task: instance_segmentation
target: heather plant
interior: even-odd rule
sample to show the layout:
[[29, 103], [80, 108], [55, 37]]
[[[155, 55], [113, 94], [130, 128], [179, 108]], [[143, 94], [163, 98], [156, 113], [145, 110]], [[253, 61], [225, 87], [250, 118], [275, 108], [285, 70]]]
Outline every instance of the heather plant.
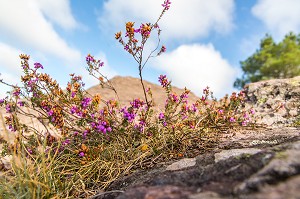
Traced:
[[[7, 128], [16, 139], [12, 142], [6, 141], [2, 154], [12, 156], [12, 167], [5, 172], [0, 178], [0, 193], [7, 198], [17, 197], [30, 198], [60, 198], [85, 197], [93, 195], [99, 190], [103, 190], [110, 184], [119, 177], [127, 174], [138, 168], [153, 166], [156, 161], [164, 161], [171, 158], [178, 158], [192, 155], [191, 150], [200, 150], [212, 141], [216, 141], [220, 133], [229, 129], [251, 124], [251, 116], [254, 110], [246, 111], [240, 109], [245, 97], [243, 92], [226, 96], [220, 102], [213, 98], [212, 93], [208, 87], [204, 89], [202, 97], [192, 104], [188, 103], [189, 90], [185, 88], [183, 92], [179, 94], [173, 92], [171, 83], [165, 75], [161, 75], [158, 79], [166, 94], [165, 107], [159, 111], [153, 104], [151, 89], [144, 86], [142, 72], [148, 60], [166, 51], [164, 45], [159, 48], [160, 38], [156, 48], [145, 58], [143, 54], [145, 44], [155, 28], [159, 39], [160, 31], [158, 23], [162, 16], [170, 7], [171, 1], [165, 0], [163, 4], [163, 10], [157, 21], [153, 24], [149, 23], [143, 24], [138, 28], [134, 28], [134, 22], [127, 22], [125, 37], [129, 40], [125, 42], [120, 31], [114, 36], [129, 54], [137, 61], [140, 79], [145, 99], [134, 99], [128, 104], [122, 107], [119, 102], [117, 91], [114, 86], [101, 72], [104, 63], [90, 55], [86, 56], [87, 69], [92, 76], [98, 79], [102, 86], [112, 89], [116, 95], [116, 99], [103, 100], [99, 94], [91, 95], [84, 89], [84, 83], [81, 76], [70, 74], [70, 80], [64, 90], [48, 74], [42, 73], [43, 65], [35, 62], [33, 68], [29, 64], [29, 55], [20, 55], [23, 76], [21, 77], [22, 87], [11, 85], [2, 81], [13, 88], [9, 96], [0, 100], [0, 106], [4, 108], [6, 112], [4, 118]], [[22, 121], [22, 116], [39, 122], [40, 128]], [[137, 40], [138, 34], [141, 40]]]

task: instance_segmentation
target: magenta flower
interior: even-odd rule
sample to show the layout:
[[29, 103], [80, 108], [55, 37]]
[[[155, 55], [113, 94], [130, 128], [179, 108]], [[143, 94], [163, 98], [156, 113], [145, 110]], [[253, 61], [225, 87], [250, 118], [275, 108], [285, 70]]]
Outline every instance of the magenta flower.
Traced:
[[95, 61], [93, 55], [92, 57], [89, 53], [86, 58], [86, 61], [89, 65], [90, 62], [94, 62]]
[[170, 84], [166, 76], [167, 75], [160, 75], [158, 79], [158, 80], [163, 88], [165, 88]]
[[85, 156], [84, 152], [81, 151], [78, 155], [80, 156], [78, 157], [84, 157]]
[[87, 108], [91, 101], [91, 98], [83, 98], [82, 102], [81, 103], [81, 104], [83, 108]]
[[20, 89], [16, 89], [13, 93], [13, 95], [17, 97], [18, 96], [19, 96], [21, 92]]
[[12, 110], [11, 111], [11, 107], [8, 103], [6, 106], [6, 113], [10, 113]]
[[52, 116], [54, 114], [53, 110], [49, 110], [48, 112], [48, 116]]
[[166, 9], [164, 10], [168, 10], [170, 8], [170, 4], [171, 4], [170, 0], [165, 0], [163, 4], [161, 5]]
[[230, 117], [229, 121], [231, 122], [235, 122], [237, 120], [233, 117]]
[[134, 99], [133, 102], [130, 102], [131, 106], [136, 109], [138, 109], [144, 105], [144, 102], [142, 100], [138, 99]]
[[165, 118], [164, 112], [163, 114], [162, 112], [160, 113], [158, 118], [161, 120]]
[[39, 68], [43, 69], [43, 66], [39, 63], [34, 63], [34, 68], [39, 69]]
[[66, 146], [67, 145], [71, 143], [70, 139], [66, 139], [66, 140], [62, 142], [62, 145]]
[[24, 102], [23, 101], [20, 101], [18, 102], [19, 106], [22, 106], [20, 107], [24, 106]]
[[174, 102], [178, 102], [179, 100], [177, 95], [173, 93], [169, 95], [169, 99], [173, 101]]
[[123, 108], [119, 111], [123, 113], [123, 118], [129, 122], [132, 122], [135, 118], [135, 114], [131, 111], [127, 111], [129, 110], [125, 107]]

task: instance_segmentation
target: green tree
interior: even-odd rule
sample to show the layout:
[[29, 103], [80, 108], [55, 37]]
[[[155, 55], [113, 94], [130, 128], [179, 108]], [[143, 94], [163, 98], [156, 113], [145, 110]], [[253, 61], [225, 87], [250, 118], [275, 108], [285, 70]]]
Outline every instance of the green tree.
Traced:
[[261, 40], [260, 47], [255, 53], [244, 61], [240, 62], [243, 72], [242, 78], [237, 78], [234, 83], [234, 87], [239, 89], [243, 88], [245, 84], [262, 80], [273, 79], [278, 78], [289, 78], [300, 75], [300, 33], [298, 36], [291, 32], [292, 33], [287, 34], [281, 42], [275, 43], [273, 39], [270, 35], [267, 35]]

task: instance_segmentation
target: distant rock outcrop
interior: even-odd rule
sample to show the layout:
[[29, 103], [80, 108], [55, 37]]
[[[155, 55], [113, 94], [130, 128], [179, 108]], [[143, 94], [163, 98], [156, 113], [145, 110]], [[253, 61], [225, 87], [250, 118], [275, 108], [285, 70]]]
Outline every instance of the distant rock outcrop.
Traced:
[[254, 83], [251, 83], [245, 86], [245, 93], [247, 98], [246, 103], [247, 101], [246, 108], [248, 109], [253, 107], [256, 113], [257, 117], [257, 122], [260, 123], [270, 125], [280, 125], [290, 124], [294, 122], [300, 114], [300, 76], [288, 79], [275, 79], [266, 81], [262, 81]]

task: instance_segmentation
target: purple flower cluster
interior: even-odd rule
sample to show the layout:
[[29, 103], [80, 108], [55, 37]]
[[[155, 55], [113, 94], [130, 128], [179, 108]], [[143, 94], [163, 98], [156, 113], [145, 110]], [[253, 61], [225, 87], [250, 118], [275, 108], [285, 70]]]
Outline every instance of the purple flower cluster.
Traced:
[[165, 117], [164, 113], [161, 112], [158, 117], [160, 120], [164, 119]]
[[175, 93], [171, 93], [170, 95], [169, 93], [169, 99], [172, 101], [177, 103], [179, 101], [178, 97]]
[[110, 127], [108, 122], [104, 121], [100, 121], [99, 123], [92, 122], [91, 125], [91, 127], [95, 129], [97, 132], [102, 132], [100, 133], [106, 134], [107, 132], [111, 132], [112, 130], [112, 128]]
[[237, 120], [233, 117], [230, 117], [229, 120], [231, 123], [235, 122]]
[[112, 130], [112, 128], [104, 121], [99, 125], [96, 127], [104, 134], [108, 133], [106, 132], [111, 132]]
[[133, 122], [133, 120], [134, 120], [136, 115], [134, 114], [136, 113], [134, 113], [126, 108], [126, 107], [123, 108], [119, 111], [123, 113], [123, 118], [129, 122]]
[[83, 98], [83, 100], [81, 102], [82, 108], [85, 109], [88, 107], [91, 101], [91, 98]]
[[42, 65], [39, 63], [34, 63], [34, 68], [39, 69], [39, 68], [44, 69]]
[[12, 112], [12, 108], [11, 105], [7, 104], [6, 107], [6, 113], [11, 113]]
[[13, 93], [14, 96], [17, 97], [21, 94], [21, 90], [20, 89], [16, 89]]
[[94, 57], [89, 54], [88, 54], [86, 58], [86, 61], [89, 65], [90, 62], [94, 62], [95, 61]]
[[163, 88], [165, 88], [170, 84], [166, 76], [167, 75], [160, 75], [158, 79], [158, 80]]
[[250, 122], [250, 118], [248, 114], [246, 113], [245, 112], [243, 116], [244, 120], [242, 123], [242, 126], [248, 126], [246, 125]]
[[84, 157], [85, 155], [85, 153], [81, 151], [78, 155], [80, 156], [78, 157]]
[[146, 125], [146, 122], [144, 120], [140, 120], [139, 124], [135, 124], [135, 126], [133, 126], [141, 132], [143, 132]]
[[170, 0], [165, 0], [163, 4], [161, 5], [166, 9], [164, 10], [168, 10], [170, 8], [170, 4], [171, 4]]
[[131, 106], [136, 109], [138, 109], [144, 105], [145, 104], [142, 100], [138, 99], [134, 99], [131, 103], [130, 101]]
[[67, 139], [61, 143], [63, 144], [61, 145], [65, 146], [70, 144], [71, 142], [71, 140], [69, 139]]
[[18, 101], [18, 103], [20, 107], [24, 106], [24, 102], [22, 101]]

